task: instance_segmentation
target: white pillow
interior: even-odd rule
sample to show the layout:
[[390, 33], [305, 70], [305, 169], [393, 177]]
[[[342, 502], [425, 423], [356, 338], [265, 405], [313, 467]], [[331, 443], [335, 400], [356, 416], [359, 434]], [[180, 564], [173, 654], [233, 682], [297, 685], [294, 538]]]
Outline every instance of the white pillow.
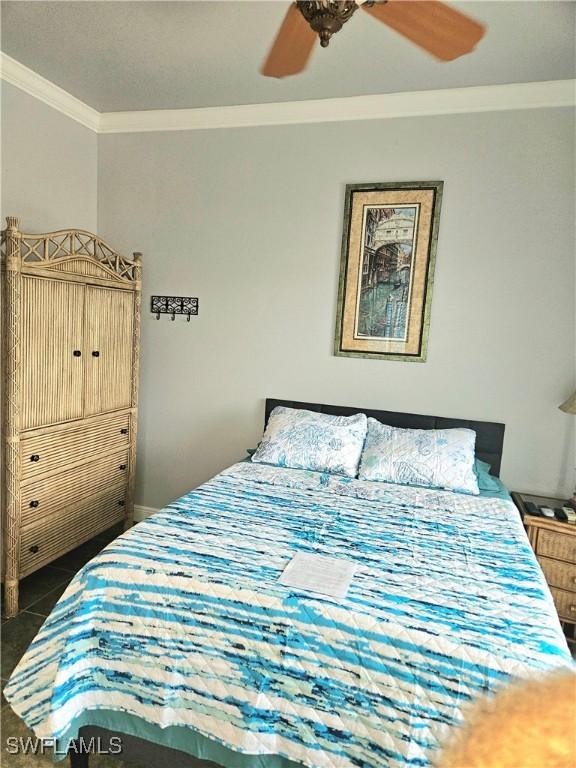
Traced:
[[270, 464], [278, 466], [341, 474], [351, 477], [356, 476], [367, 429], [367, 418], [365, 414], [358, 414], [348, 417], [331, 415], [277, 406], [271, 414], [261, 442], [252, 458], [253, 462]]
[[381, 423], [368, 417], [368, 431], [359, 472], [360, 479], [439, 488], [476, 495], [480, 494], [474, 468], [476, 432], [462, 428], [433, 430], [395, 428]]

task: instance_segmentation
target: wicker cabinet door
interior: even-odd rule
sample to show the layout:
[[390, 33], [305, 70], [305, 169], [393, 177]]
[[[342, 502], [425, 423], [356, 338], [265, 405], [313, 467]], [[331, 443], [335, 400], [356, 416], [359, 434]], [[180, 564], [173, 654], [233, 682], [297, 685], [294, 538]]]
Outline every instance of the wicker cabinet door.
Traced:
[[82, 325], [84, 285], [77, 283], [24, 276], [22, 281], [21, 338], [21, 378], [22, 394], [21, 429], [28, 429], [70, 420], [81, 417], [83, 410], [83, 388]]
[[87, 286], [84, 309], [84, 343], [86, 348], [84, 414], [87, 416], [123, 408], [130, 407], [132, 387], [134, 303], [133, 293], [127, 291]]

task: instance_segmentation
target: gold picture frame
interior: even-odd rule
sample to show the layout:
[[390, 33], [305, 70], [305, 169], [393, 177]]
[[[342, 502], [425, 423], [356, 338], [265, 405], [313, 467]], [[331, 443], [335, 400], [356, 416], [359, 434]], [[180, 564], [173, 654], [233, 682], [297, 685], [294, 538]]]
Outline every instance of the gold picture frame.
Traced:
[[346, 190], [335, 343], [335, 355], [419, 362], [426, 361], [434, 270], [443, 187], [443, 181], [348, 184]]

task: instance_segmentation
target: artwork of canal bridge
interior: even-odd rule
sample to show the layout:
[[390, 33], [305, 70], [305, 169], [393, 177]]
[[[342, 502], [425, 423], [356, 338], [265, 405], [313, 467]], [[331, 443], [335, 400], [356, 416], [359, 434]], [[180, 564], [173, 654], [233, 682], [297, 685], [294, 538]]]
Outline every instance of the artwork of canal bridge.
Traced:
[[418, 205], [394, 206], [382, 205], [365, 207], [364, 218], [359, 300], [356, 333], [357, 337], [399, 341], [407, 339], [415, 237], [417, 231]]

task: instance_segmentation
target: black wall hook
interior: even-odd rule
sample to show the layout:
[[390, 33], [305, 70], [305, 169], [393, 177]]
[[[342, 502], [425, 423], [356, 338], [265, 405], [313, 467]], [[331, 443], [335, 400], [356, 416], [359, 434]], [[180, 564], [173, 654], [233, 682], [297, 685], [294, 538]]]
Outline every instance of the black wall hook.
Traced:
[[197, 297], [151, 296], [151, 312], [155, 314], [158, 321], [163, 313], [171, 315], [171, 321], [175, 320], [176, 315], [186, 315], [188, 323], [192, 315], [198, 315], [199, 301]]

